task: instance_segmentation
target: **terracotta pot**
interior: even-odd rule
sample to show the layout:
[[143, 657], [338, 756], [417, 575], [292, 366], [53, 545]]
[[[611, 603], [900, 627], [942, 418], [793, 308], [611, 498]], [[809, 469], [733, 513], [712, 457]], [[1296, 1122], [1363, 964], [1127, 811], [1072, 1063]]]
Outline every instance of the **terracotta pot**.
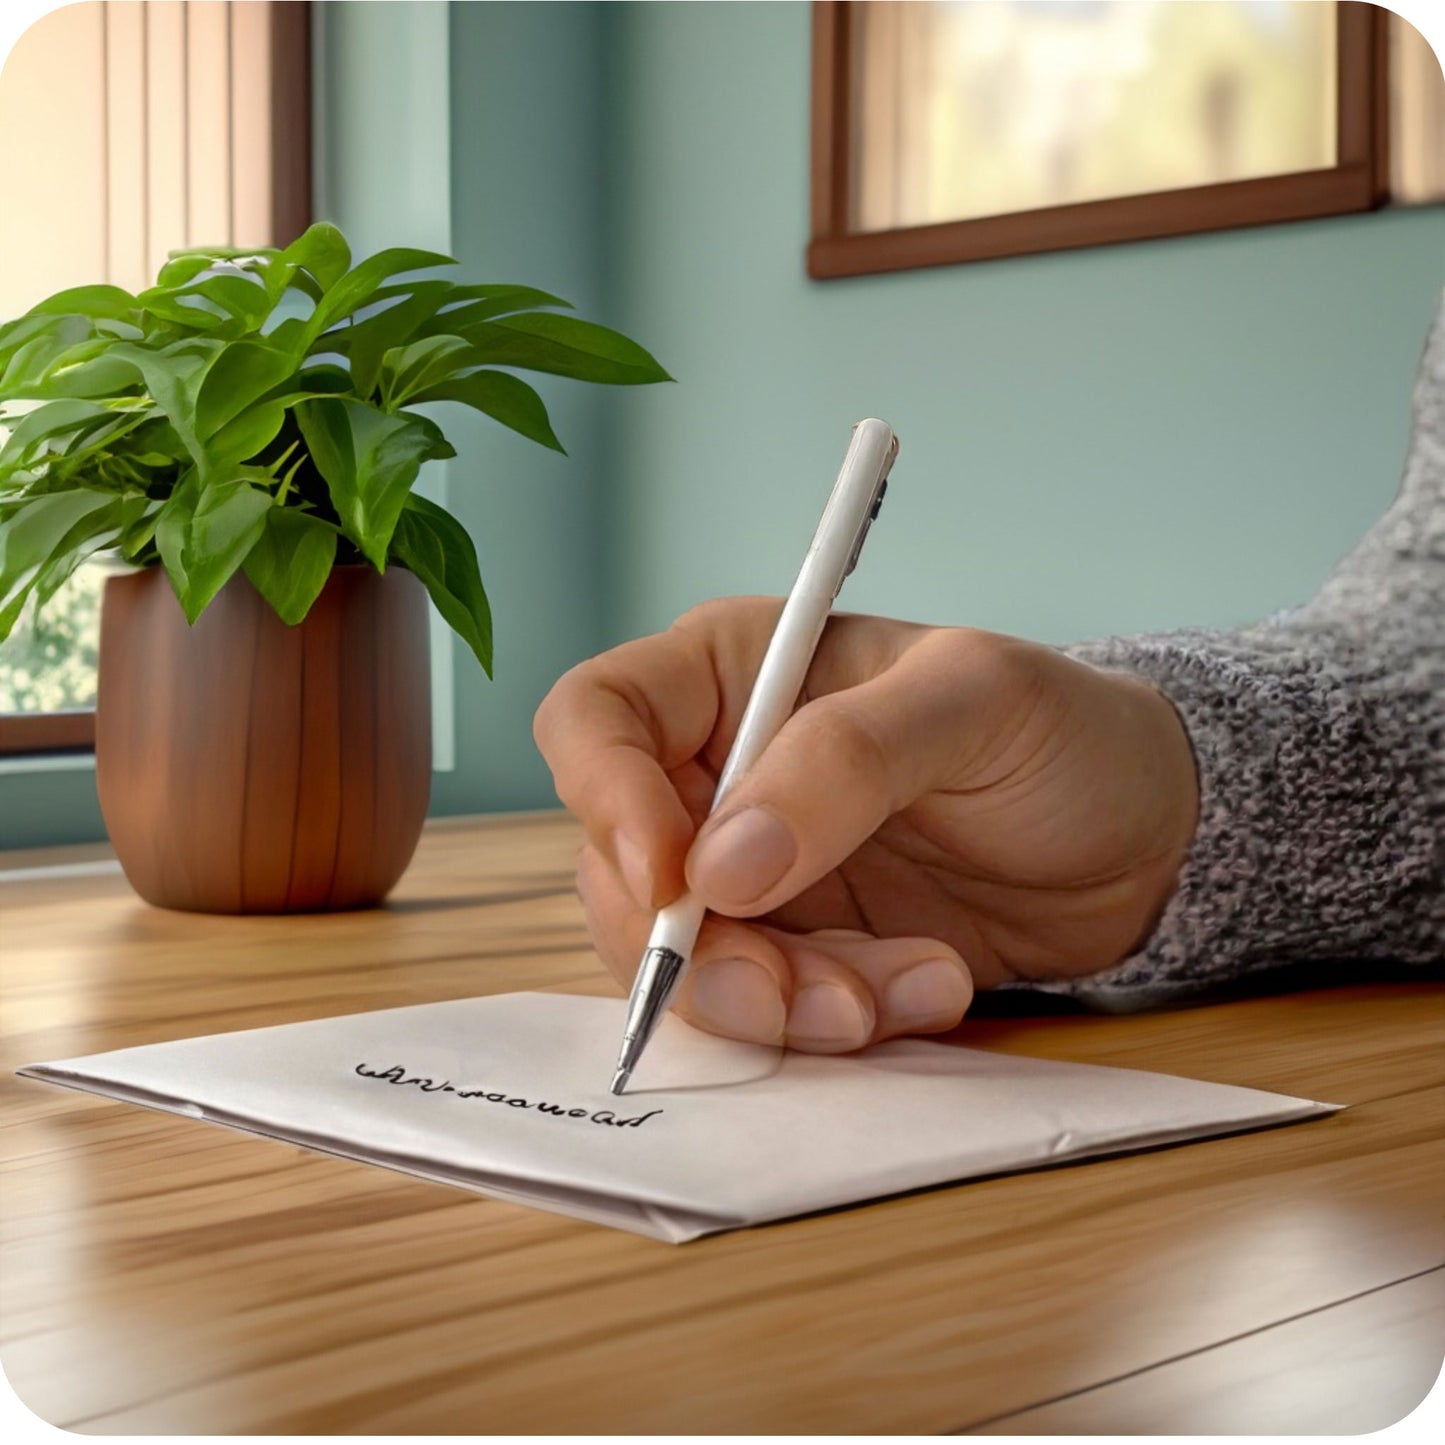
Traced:
[[270, 913], [358, 908], [378, 903], [396, 883], [413, 854], [427, 808], [430, 783], [430, 691], [426, 592], [414, 575], [398, 568], [379, 575], [365, 565], [337, 567], [303, 623], [286, 627], [240, 573], [189, 628], [165, 574], [157, 568], [108, 579], [103, 596], [96, 731], [97, 782], [104, 820], [125, 873], [140, 896], [159, 906], [207, 912]]

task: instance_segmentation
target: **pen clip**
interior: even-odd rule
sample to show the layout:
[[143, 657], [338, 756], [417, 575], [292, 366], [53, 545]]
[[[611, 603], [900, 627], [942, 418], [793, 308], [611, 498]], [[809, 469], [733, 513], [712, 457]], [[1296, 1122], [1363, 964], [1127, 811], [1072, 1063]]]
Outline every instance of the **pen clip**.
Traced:
[[834, 596], [840, 594], [844, 582], [857, 566], [865, 542], [872, 525], [879, 514], [888, 484], [886, 467], [879, 480], [870, 508], [861, 525], [854, 542]]

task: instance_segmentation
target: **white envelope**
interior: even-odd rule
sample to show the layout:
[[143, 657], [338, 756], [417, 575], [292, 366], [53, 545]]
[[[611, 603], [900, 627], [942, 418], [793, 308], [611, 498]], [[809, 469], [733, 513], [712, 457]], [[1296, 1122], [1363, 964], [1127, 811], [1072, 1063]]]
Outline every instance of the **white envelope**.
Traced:
[[1312, 1117], [1339, 1106], [1145, 1072], [1025, 1058], [920, 1040], [892, 1041], [849, 1056], [825, 1057], [725, 1041], [665, 1018], [624, 1097], [607, 1093], [626, 1010], [622, 999], [522, 993], [443, 1002], [151, 1045], [24, 1067], [30, 1077], [205, 1120], [676, 1243], [705, 1235], [948, 1182]]

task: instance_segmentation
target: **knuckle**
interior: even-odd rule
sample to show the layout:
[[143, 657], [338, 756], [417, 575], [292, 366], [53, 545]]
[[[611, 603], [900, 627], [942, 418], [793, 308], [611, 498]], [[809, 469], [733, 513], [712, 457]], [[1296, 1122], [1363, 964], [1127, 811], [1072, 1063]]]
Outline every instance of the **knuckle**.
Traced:
[[672, 624], [673, 628], [682, 631], [712, 635], [736, 628], [740, 621], [746, 621], [765, 615], [780, 608], [781, 600], [776, 598], [745, 596], [733, 596], [705, 600], [682, 613]]
[[804, 768], [814, 767], [819, 758], [826, 759], [830, 767], [850, 777], [881, 777], [890, 768], [887, 748], [867, 717], [844, 703], [830, 699], [812, 706], [814, 710], [808, 721], [799, 760]]
[[784, 604], [781, 598], [742, 596], [707, 600], [691, 608], [675, 620], [665, 635], [694, 657], [704, 657], [715, 674], [730, 675], [740, 668], [755, 668]]
[[1038, 688], [1050, 650], [1038, 644], [1003, 634], [968, 628], [956, 628], [949, 631], [949, 644], [957, 664], [984, 679], [992, 690], [1004, 693], [1028, 693]]
[[586, 671], [591, 664], [581, 663], [567, 671], [551, 687], [538, 706], [533, 718], [532, 733], [535, 744], [549, 763], [553, 762], [560, 727], [574, 710], [578, 692], [587, 686]]
[[718, 622], [724, 620], [729, 609], [728, 604], [731, 599], [709, 599], [686, 610], [676, 618], [672, 625], [672, 630], [708, 634], [715, 630]]
[[579, 850], [576, 866], [576, 887], [584, 909], [590, 920], [596, 913], [599, 889], [605, 882], [605, 865], [598, 849], [589, 842]]
[[604, 803], [609, 794], [607, 774], [585, 766], [558, 767], [554, 774], [554, 788], [561, 803], [595, 836], [602, 827], [606, 811]]

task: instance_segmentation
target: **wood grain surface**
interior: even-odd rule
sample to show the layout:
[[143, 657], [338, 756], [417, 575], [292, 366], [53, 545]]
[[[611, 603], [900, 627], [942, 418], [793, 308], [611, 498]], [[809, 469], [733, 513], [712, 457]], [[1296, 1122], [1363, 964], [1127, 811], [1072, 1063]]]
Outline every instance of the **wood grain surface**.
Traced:
[[[1402, 1419], [1419, 1403], [1439, 1375], [1445, 1344], [1445, 1269], [1437, 1269], [1077, 1395], [982, 1424], [971, 1433], [994, 1435], [1235, 1434], [1365, 1434]], [[1362, 1375], [1370, 1380], [1369, 1390], [1357, 1388]]]
[[957, 1041], [1005, 1051], [1154, 1070], [1307, 1095], [1352, 1106], [1306, 1124], [929, 1191], [674, 1247], [193, 1122], [13, 1078], [21, 1063], [173, 1038], [520, 988], [615, 993], [589, 948], [571, 880], [578, 830], [558, 814], [428, 824], [415, 863], [384, 910], [334, 915], [234, 918], [150, 909], [94, 851], [9, 857], [13, 881], [2, 881], [4, 1165], [0, 1210], [0, 1361], [18, 1395], [46, 1421], [89, 1433], [1119, 1432], [1327, 1430], [1327, 1396], [1350, 1402], [1333, 1429], [1376, 1429], [1406, 1413], [1445, 1353], [1437, 1290], [1445, 1260], [1445, 990], [1431, 982], [1330, 989], [1136, 1017], [1052, 1016], [965, 1021]]

